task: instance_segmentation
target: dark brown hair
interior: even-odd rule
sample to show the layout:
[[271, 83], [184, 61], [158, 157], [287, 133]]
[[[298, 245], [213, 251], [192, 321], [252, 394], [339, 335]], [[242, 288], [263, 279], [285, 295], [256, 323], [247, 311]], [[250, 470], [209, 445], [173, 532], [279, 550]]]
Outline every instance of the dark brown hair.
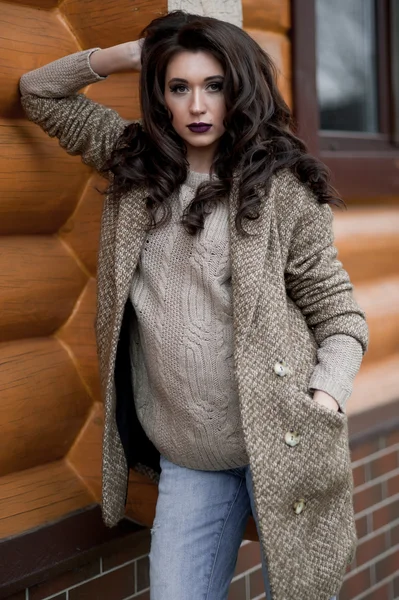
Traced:
[[[141, 56], [140, 99], [142, 120], [128, 125], [118, 140], [110, 158], [101, 170], [113, 172], [113, 181], [104, 193], [120, 194], [134, 188], [145, 186], [149, 193], [145, 202], [151, 218], [152, 227], [157, 227], [170, 217], [170, 207], [164, 202], [186, 179], [189, 166], [184, 142], [174, 130], [164, 99], [165, 76], [168, 63], [175, 54], [182, 51], [208, 51], [221, 63], [224, 70], [223, 90], [226, 104], [225, 133], [221, 136], [211, 169], [218, 178], [201, 183], [194, 198], [183, 214], [181, 221], [188, 232], [194, 235], [203, 226], [207, 208], [227, 197], [231, 189], [233, 172], [239, 168], [239, 208], [235, 226], [243, 233], [243, 218], [257, 219], [260, 200], [255, 187], [260, 185], [268, 192], [271, 176], [280, 169], [288, 168], [315, 193], [320, 203], [340, 204], [340, 200], [330, 182], [329, 170], [323, 163], [308, 153], [304, 142], [295, 136], [292, 115], [277, 87], [277, 74], [275, 65], [267, 53], [243, 30], [231, 24], [214, 18], [195, 15], [178, 10], [153, 20], [140, 34], [144, 39]], [[161, 219], [157, 224], [154, 212], [162, 205], [165, 211]]]

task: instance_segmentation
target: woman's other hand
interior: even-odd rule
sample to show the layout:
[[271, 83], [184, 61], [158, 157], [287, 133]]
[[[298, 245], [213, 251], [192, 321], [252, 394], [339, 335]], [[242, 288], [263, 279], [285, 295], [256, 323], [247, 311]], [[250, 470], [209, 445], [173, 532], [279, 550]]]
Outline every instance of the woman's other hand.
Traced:
[[137, 71], [141, 71], [141, 50], [144, 40], [144, 38], [139, 38], [141, 39], [131, 42], [130, 41], [131, 46], [132, 60], [133, 67], [132, 68]]
[[119, 73], [129, 71], [141, 71], [141, 49], [144, 38], [138, 40], [126, 42], [104, 49], [99, 49], [93, 52], [90, 56], [90, 65], [94, 72], [101, 76], [108, 76], [115, 73]]
[[340, 409], [338, 402], [331, 396], [327, 393], [321, 390], [315, 390], [313, 398], [318, 402], [324, 406], [338, 412]]

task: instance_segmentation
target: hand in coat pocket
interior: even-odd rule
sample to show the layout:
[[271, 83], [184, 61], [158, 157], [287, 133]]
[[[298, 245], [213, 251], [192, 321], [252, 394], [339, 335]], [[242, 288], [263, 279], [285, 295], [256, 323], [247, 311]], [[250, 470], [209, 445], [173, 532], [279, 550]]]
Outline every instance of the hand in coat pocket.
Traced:
[[328, 408], [337, 412], [342, 412], [338, 403], [332, 396], [325, 392], [321, 390], [315, 390], [313, 398], [320, 404]]

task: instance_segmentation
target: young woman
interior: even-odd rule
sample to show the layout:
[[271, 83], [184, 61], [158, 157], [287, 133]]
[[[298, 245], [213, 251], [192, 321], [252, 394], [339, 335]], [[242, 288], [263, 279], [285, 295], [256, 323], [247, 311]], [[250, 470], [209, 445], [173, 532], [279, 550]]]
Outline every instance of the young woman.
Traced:
[[[348, 564], [353, 558], [357, 543], [352, 501], [352, 478], [345, 407], [369, 339], [364, 314], [353, 298], [352, 286], [334, 247], [331, 204], [338, 202], [324, 165], [307, 153], [304, 143], [293, 134], [291, 113], [277, 89], [275, 68], [269, 57], [243, 30], [222, 21], [176, 11], [149, 23], [140, 40], [106, 49], [93, 48], [72, 54], [23, 75], [19, 83], [26, 116], [58, 139], [61, 146], [104, 175], [111, 182], [105, 196], [98, 261], [97, 345], [105, 408], [103, 448], [103, 516], [106, 524], [113, 527], [124, 515], [129, 467], [142, 471], [160, 483], [150, 554], [151, 600], [226, 600], [248, 516], [254, 514], [261, 544], [263, 575], [268, 600], [328, 600], [339, 590]], [[75, 92], [83, 87], [126, 69], [141, 70], [140, 93], [142, 121], [126, 122], [114, 111]]]

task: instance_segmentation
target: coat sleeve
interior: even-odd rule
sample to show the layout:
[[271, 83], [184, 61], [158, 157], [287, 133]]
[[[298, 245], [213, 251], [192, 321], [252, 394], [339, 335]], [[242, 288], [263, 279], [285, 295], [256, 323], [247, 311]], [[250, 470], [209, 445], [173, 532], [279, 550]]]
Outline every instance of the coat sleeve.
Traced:
[[348, 274], [337, 257], [338, 251], [334, 244], [333, 223], [333, 214], [329, 205], [319, 203], [309, 195], [304, 202], [300, 217], [293, 228], [285, 272], [286, 289], [289, 295], [301, 310], [319, 345], [330, 336], [341, 334], [354, 337], [360, 344], [364, 355], [368, 346], [368, 328], [364, 313], [353, 296], [353, 287]]
[[91, 48], [61, 58], [22, 75], [19, 82], [22, 107], [28, 119], [37, 124], [51, 137], [57, 137], [62, 148], [71, 155], [80, 155], [82, 162], [99, 171], [111, 154], [117, 139], [129, 122], [125, 120], [114, 110], [92, 100], [77, 91], [90, 84], [107, 78], [109, 76], [101, 76], [94, 72], [89, 61], [91, 53], [101, 48]]

